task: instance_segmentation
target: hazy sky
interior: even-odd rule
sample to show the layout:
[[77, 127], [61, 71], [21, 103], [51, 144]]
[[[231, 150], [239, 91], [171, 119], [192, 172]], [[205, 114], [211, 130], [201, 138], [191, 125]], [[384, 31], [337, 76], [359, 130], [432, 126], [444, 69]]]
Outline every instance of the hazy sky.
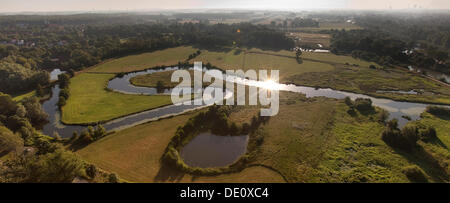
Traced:
[[438, 9], [450, 9], [450, 0], [119, 0], [27, 0], [0, 0], [0, 12], [37, 11], [88, 11], [127, 10], [166, 9], [227, 8], [284, 9], [334, 9], [402, 9], [415, 8]]

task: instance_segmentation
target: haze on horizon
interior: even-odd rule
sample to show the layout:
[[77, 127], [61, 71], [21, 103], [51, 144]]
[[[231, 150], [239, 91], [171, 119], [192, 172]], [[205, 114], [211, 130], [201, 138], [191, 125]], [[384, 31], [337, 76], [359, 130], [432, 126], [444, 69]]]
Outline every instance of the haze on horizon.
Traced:
[[0, 0], [0, 12], [4, 13], [15, 12], [37, 12], [92, 11], [138, 10], [181, 9], [205, 9], [209, 8], [220, 9], [248, 9], [289, 10], [312, 9], [362, 9], [366, 10], [377, 9], [450, 9], [450, 0], [379, 0], [375, 1], [371, 0], [317, 0], [313, 1], [309, 0], [229, 0], [225, 1], [207, 0], [131, 0], [124, 1], [114, 0], [35, 0], [31, 1], [27, 0]]

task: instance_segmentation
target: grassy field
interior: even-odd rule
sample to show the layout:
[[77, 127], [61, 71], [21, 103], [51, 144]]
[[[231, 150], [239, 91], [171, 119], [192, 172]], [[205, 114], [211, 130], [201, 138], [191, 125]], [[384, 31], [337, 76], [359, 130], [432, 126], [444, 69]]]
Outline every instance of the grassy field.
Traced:
[[[179, 83], [175, 82], [171, 82], [170, 83], [172, 74], [175, 71], [166, 71], [162, 72], [159, 72], [150, 74], [140, 75], [137, 76], [130, 79], [130, 83], [136, 86], [149, 87], [156, 87], [158, 82], [159, 81], [163, 82], [164, 87], [167, 88], [172, 88], [178, 85]], [[194, 70], [189, 70], [190, 75], [191, 79], [191, 86], [195, 85], [194, 84]], [[203, 85], [208, 85], [210, 84], [205, 82]], [[204, 75], [204, 73], [201, 74]]]
[[[282, 93], [280, 99], [280, 111], [278, 115], [270, 118], [269, 123], [263, 126], [264, 140], [257, 152], [256, 159], [249, 164], [259, 166], [248, 168], [238, 173], [207, 177], [195, 177], [161, 165], [160, 160], [165, 148], [176, 130], [177, 126], [183, 125], [195, 112], [137, 126], [117, 132], [87, 146], [77, 152], [82, 157], [107, 171], [118, 173], [124, 179], [134, 182], [283, 182], [283, 176], [290, 182], [410, 182], [401, 170], [406, 166], [417, 165], [425, 172], [430, 181], [437, 182], [442, 181], [435, 177], [432, 166], [426, 161], [416, 156], [389, 147], [381, 139], [381, 133], [385, 126], [378, 121], [379, 116], [378, 112], [366, 114], [357, 113], [351, 116], [347, 111], [349, 107], [341, 100], [321, 98], [313, 98], [307, 99], [303, 95], [291, 93]], [[260, 109], [251, 107], [241, 107], [237, 112], [233, 112], [230, 119], [235, 122], [247, 122]], [[421, 121], [434, 123], [437, 127], [439, 138], [446, 146], [449, 142], [448, 124], [433, 117], [425, 118]], [[434, 148], [427, 146], [426, 150], [435, 150], [437, 158], [448, 162], [448, 149], [439, 146]]]
[[171, 48], [157, 51], [135, 55], [132, 55], [116, 59], [110, 60], [95, 66], [89, 69], [88, 72], [116, 73], [123, 72], [128, 72], [150, 68], [155, 66], [166, 65], [172, 65], [176, 64], [181, 61], [185, 61], [189, 55], [197, 51], [197, 49], [187, 46]]
[[[450, 143], [450, 117], [438, 117], [425, 112], [421, 114], [421, 120], [415, 122], [429, 126], [435, 127], [437, 134], [437, 139], [433, 141], [429, 142], [419, 142], [420, 146], [424, 149], [425, 155], [419, 154], [418, 153], [417, 157], [433, 157], [432, 162], [439, 164], [439, 166], [432, 168], [434, 169], [438, 168], [442, 171], [435, 171], [438, 177], [441, 174], [446, 174], [450, 177], [450, 149], [449, 151]], [[421, 159], [415, 158], [411, 158], [412, 161], [415, 161], [420, 163]]]
[[71, 84], [69, 88], [70, 96], [66, 104], [62, 109], [62, 121], [65, 123], [76, 124], [98, 122], [103, 121], [138, 112], [171, 104], [170, 96], [156, 95], [152, 96], [132, 95], [124, 94], [105, 90], [108, 81], [116, 75], [112, 74], [101, 74], [83, 73], [71, 79]]
[[242, 69], [244, 66], [245, 58], [245, 54], [242, 50], [236, 49], [225, 49], [222, 51], [212, 51], [202, 50], [202, 53], [190, 62], [199, 61], [203, 62], [203, 64], [210, 63], [213, 65], [225, 70], [229, 69], [233, 70], [238, 69]]
[[[342, 65], [336, 65], [334, 71], [323, 73], [318, 72], [310, 73], [306, 73], [288, 78], [287, 81], [295, 84], [322, 87], [329, 87], [334, 89], [355, 92], [380, 97], [385, 97], [398, 100], [424, 102], [450, 104], [450, 88], [442, 84], [398, 68], [388, 68], [384, 70], [376, 70], [365, 67], [358, 67]], [[376, 92], [379, 90], [400, 90], [407, 91], [414, 90], [421, 93], [417, 95], [409, 94], [385, 93]]]
[[251, 53], [247, 55], [246, 53], [244, 70], [252, 69], [256, 70], [263, 69], [270, 70], [272, 69], [279, 70], [279, 82], [286, 82], [286, 78], [295, 75], [302, 74], [310, 72], [326, 72], [331, 71], [335, 68], [328, 64], [308, 61], [304, 61], [302, 64], [298, 64], [295, 59], [276, 56], [256, 54]]
[[[272, 167], [277, 170], [287, 178], [289, 182], [410, 182], [402, 172], [403, 167], [417, 164], [421, 168], [429, 175], [433, 174], [430, 164], [420, 159], [415, 160], [405, 153], [393, 149], [385, 144], [381, 139], [381, 135], [384, 125], [378, 121], [379, 113], [363, 114], [357, 112], [354, 116], [346, 112], [350, 108], [339, 100], [321, 98], [307, 99], [302, 96], [291, 93], [281, 94], [280, 111], [278, 115], [271, 118], [268, 124], [264, 126], [265, 137], [257, 158], [256, 163]], [[439, 181], [432, 178], [431, 181]]]
[[[237, 69], [241, 69], [245, 71], [251, 69], [257, 70], [262, 69], [270, 70], [271, 69], [280, 70], [280, 81], [284, 81], [284, 78], [294, 75], [310, 72], [323, 72], [330, 71], [334, 69], [332, 65], [316, 62], [306, 61], [302, 64], [298, 64], [296, 60], [292, 58], [254, 53], [248, 53], [236, 49], [223, 52], [203, 51], [201, 55], [190, 61], [201, 61], [205, 64], [208, 62], [224, 70], [230, 69], [234, 70]], [[283, 51], [282, 55], [286, 54], [289, 52]], [[262, 51], [260, 50], [253, 49], [256, 51]]]
[[132, 182], [283, 182], [282, 177], [275, 172], [262, 167], [251, 167], [235, 174], [227, 174], [210, 177], [195, 177], [172, 170], [166, 167], [162, 167], [160, 163], [160, 158], [169, 142], [175, 132], [177, 127], [183, 125], [189, 118], [197, 112], [192, 112], [186, 114], [141, 125], [126, 129], [113, 134], [91, 144], [76, 152], [81, 156], [88, 161], [94, 163], [101, 168], [108, 171], [117, 173], [120, 177]]

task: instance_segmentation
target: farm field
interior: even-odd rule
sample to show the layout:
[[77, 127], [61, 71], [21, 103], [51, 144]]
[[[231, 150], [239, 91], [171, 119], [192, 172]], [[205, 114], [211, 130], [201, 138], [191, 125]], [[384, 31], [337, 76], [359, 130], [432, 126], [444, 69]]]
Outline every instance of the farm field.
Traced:
[[197, 51], [198, 50], [194, 48], [189, 46], [181, 46], [183, 47], [170, 48], [162, 50], [135, 55], [132, 55], [115, 59], [110, 60], [90, 68], [89, 68], [88, 72], [112, 73], [127, 72], [136, 71], [163, 65], [174, 65], [181, 61], [185, 61], [189, 55]]
[[126, 115], [138, 112], [171, 104], [170, 96], [160, 95], [148, 96], [124, 94], [110, 91], [105, 89], [108, 81], [116, 75], [112, 74], [104, 74], [82, 73], [71, 79], [71, 83], [69, 87], [70, 95], [66, 105], [62, 107], [62, 122], [72, 124], [81, 124], [105, 121]]

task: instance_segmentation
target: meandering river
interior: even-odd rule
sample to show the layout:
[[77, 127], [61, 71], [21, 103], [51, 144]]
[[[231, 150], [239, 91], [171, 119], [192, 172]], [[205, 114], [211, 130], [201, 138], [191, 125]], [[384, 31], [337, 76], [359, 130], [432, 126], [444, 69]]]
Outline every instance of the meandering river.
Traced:
[[[424, 111], [428, 104], [409, 102], [401, 102], [388, 99], [371, 97], [366, 95], [335, 90], [328, 88], [316, 88], [276, 83], [274, 88], [283, 91], [295, 92], [304, 94], [308, 97], [324, 97], [342, 99], [348, 96], [353, 100], [357, 98], [368, 98], [372, 100], [373, 105], [386, 109], [390, 114], [389, 120], [395, 118], [399, 120], [399, 127], [403, 126], [409, 121], [402, 116], [408, 116], [412, 120], [416, 120], [420, 118], [420, 114]], [[205, 107], [206, 103], [202, 105], [171, 105], [123, 117], [104, 123], [103, 126], [109, 131], [122, 129], [161, 118], [177, 115], [189, 111]], [[52, 89], [52, 97], [43, 103], [43, 109], [49, 114], [49, 122], [42, 128], [43, 134], [52, 135], [55, 131], [63, 138], [71, 137], [74, 131], [80, 131], [87, 126], [77, 125], [66, 125], [62, 123], [60, 119], [61, 115], [58, 109], [57, 104], [60, 88], [56, 84]], [[138, 94], [149, 95], [156, 94], [156, 88], [140, 87], [134, 86], [128, 81], [133, 77], [137, 75], [148, 74], [164, 71], [176, 70], [178, 68], [168, 68], [159, 70], [153, 69], [127, 74], [120, 78], [118, 77], [109, 81], [108, 88], [115, 91], [127, 94]], [[235, 76], [236, 77], [227, 77], [227, 80], [233, 80], [240, 84], [262, 87], [259, 81], [254, 81]], [[166, 89], [165, 94], [171, 91]]]

